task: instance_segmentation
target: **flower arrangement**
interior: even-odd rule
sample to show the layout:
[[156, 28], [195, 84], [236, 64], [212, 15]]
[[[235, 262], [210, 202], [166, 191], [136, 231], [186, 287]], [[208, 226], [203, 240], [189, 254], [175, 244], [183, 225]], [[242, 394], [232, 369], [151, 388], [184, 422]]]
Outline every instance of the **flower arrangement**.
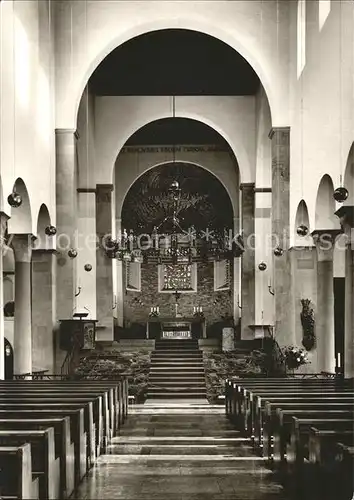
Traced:
[[307, 352], [303, 349], [296, 347], [291, 346], [287, 346], [282, 349], [282, 353], [284, 357], [285, 366], [289, 369], [296, 369], [305, 364], [309, 363], [307, 356]]
[[303, 335], [302, 344], [307, 351], [311, 350], [316, 346], [315, 327], [315, 317], [313, 308], [311, 307], [311, 303], [310, 299], [301, 299], [302, 308], [301, 315], [300, 313], [302, 327], [303, 331]]

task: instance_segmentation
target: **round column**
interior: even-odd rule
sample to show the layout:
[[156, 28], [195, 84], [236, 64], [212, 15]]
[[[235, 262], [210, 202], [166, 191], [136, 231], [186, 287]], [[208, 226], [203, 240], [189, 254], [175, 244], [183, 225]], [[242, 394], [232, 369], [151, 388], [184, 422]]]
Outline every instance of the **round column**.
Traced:
[[32, 373], [32, 331], [31, 324], [32, 320], [31, 307], [31, 268], [32, 242], [33, 236], [29, 234], [14, 235], [11, 243], [14, 251], [15, 261], [15, 305], [14, 328], [14, 370], [15, 374], [23, 374]]

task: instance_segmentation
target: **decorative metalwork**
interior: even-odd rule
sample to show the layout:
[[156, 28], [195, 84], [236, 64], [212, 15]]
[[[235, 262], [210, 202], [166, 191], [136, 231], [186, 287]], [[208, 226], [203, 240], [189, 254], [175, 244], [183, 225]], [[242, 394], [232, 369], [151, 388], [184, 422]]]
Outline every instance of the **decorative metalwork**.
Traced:
[[164, 266], [163, 279], [163, 290], [192, 290], [192, 273], [190, 264], [167, 264]]

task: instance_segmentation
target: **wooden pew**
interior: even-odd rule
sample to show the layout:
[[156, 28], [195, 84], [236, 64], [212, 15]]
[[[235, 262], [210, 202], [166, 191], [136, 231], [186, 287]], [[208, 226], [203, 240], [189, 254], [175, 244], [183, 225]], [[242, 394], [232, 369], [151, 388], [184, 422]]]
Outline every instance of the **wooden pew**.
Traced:
[[256, 445], [260, 447], [265, 444], [264, 434], [266, 414], [265, 408], [266, 402], [274, 404], [272, 416], [268, 415], [268, 426], [267, 431], [269, 435], [274, 437], [274, 430], [279, 423], [278, 418], [277, 409], [277, 405], [280, 409], [283, 403], [293, 403], [295, 404], [303, 402], [327, 402], [331, 404], [337, 401], [350, 404], [350, 403], [354, 403], [354, 394], [348, 393], [329, 392], [325, 395], [321, 393], [308, 391], [301, 394], [284, 393], [278, 396], [273, 395], [269, 395], [263, 398], [260, 396], [256, 396], [254, 405], [250, 416], [250, 420]]
[[10, 388], [5, 389], [0, 387], [0, 402], [15, 402], [19, 401], [24, 402], [28, 401], [31, 402], [44, 399], [49, 402], [63, 401], [84, 402], [88, 401], [92, 402], [93, 408], [93, 417], [95, 433], [95, 453], [98, 457], [102, 451], [104, 452], [106, 444], [110, 438], [111, 434], [109, 409], [108, 404], [107, 393], [101, 394], [84, 392], [70, 391], [70, 393], [53, 389], [49, 390], [46, 388], [33, 389], [32, 387], [26, 388], [18, 388], [14, 389]]
[[251, 411], [251, 406], [254, 400], [254, 395], [261, 395], [265, 396], [273, 394], [288, 393], [293, 393], [295, 397], [298, 393], [302, 394], [303, 391], [326, 392], [354, 392], [354, 388], [346, 385], [343, 386], [333, 381], [300, 381], [294, 382], [290, 380], [288, 384], [284, 384], [274, 386], [269, 384], [253, 385], [249, 387], [237, 386], [234, 390], [234, 399], [232, 407], [235, 421], [241, 425], [245, 422], [245, 427], [246, 425], [248, 416]]
[[274, 418], [277, 414], [277, 408], [292, 410], [292, 409], [307, 410], [339, 410], [352, 411], [354, 408], [354, 404], [352, 398], [348, 401], [337, 399], [329, 402], [327, 398], [320, 400], [315, 400], [311, 401], [311, 399], [294, 402], [295, 401], [289, 402], [265, 402], [264, 413], [265, 420], [263, 430], [263, 441], [262, 454], [267, 460], [272, 461], [272, 443], [274, 439], [275, 427], [275, 422]]
[[61, 400], [41, 397], [35, 398], [29, 398], [21, 397], [22, 402], [16, 402], [19, 400], [15, 398], [14, 399], [0, 400], [0, 409], [14, 410], [21, 409], [29, 409], [34, 411], [44, 409], [84, 409], [84, 425], [87, 441], [88, 452], [87, 454], [88, 468], [93, 464], [96, 458], [96, 426], [94, 421], [92, 400], [73, 398], [59, 399]]
[[51, 390], [53, 388], [57, 390], [63, 390], [68, 392], [81, 391], [109, 391], [109, 396], [111, 420], [111, 429], [114, 436], [127, 416], [128, 404], [127, 380], [109, 380], [105, 381], [97, 380], [83, 381], [69, 380], [18, 380], [14, 381], [10, 380], [5, 382], [0, 382], [0, 391], [3, 386], [7, 388], [11, 387], [15, 389], [25, 387], [37, 388], [40, 389], [44, 387]]
[[78, 486], [83, 478], [86, 474], [88, 469], [87, 458], [87, 439], [84, 427], [84, 412], [83, 408], [69, 409], [55, 409], [40, 408], [34, 409], [18, 407], [14, 409], [5, 409], [0, 407], [0, 418], [28, 419], [53, 418], [62, 418], [66, 416], [70, 416], [70, 430], [74, 448], [74, 455], [75, 459], [74, 463], [75, 471], [75, 486]]
[[60, 488], [61, 498], [67, 498], [73, 493], [75, 486], [74, 479], [75, 475], [74, 462], [74, 445], [71, 441], [70, 428], [70, 417], [65, 417], [61, 418], [23, 419], [19, 418], [13, 419], [6, 419], [0, 418], [0, 430], [40, 430], [52, 427], [54, 428], [55, 442], [55, 452], [60, 460]]
[[45, 500], [53, 500], [60, 499], [60, 462], [58, 457], [56, 457], [55, 449], [54, 428], [48, 428], [44, 430], [0, 430], [0, 446], [19, 446], [27, 443], [31, 443], [31, 454], [32, 472], [39, 474], [39, 498]]
[[39, 499], [39, 476], [32, 472], [31, 453], [31, 445], [27, 443], [20, 446], [0, 446], [0, 498], [10, 498], [14, 500], [24, 500], [31, 499], [35, 500]]
[[312, 481], [309, 493], [313, 499], [323, 499], [338, 498], [338, 492], [340, 496], [340, 485], [333, 480], [336, 478], [336, 463], [338, 444], [347, 445], [352, 448], [354, 444], [354, 429], [346, 430], [322, 430], [315, 427], [311, 427], [309, 437], [309, 462], [305, 466], [306, 470], [304, 480], [310, 477]]
[[353, 413], [330, 411], [328, 410], [322, 413], [312, 411], [312, 415], [308, 413], [304, 413], [302, 417], [296, 416], [291, 416], [291, 432], [290, 439], [286, 447], [286, 455], [281, 464], [281, 471], [283, 474], [283, 480], [290, 486], [292, 490], [296, 490], [297, 486], [303, 484], [304, 478], [304, 465], [309, 459], [309, 438], [310, 430], [312, 426], [322, 430], [331, 429], [340, 430], [349, 430], [353, 428]]
[[334, 484], [340, 485], [339, 492], [337, 492], [337, 496], [338, 500], [352, 500], [354, 496], [354, 446], [346, 445], [342, 443], [337, 443], [335, 448], [336, 464], [335, 469]]
[[250, 411], [250, 406], [252, 399], [252, 394], [264, 394], [286, 392], [301, 392], [305, 389], [313, 390], [317, 389], [317, 392], [326, 391], [354, 391], [354, 387], [352, 381], [327, 380], [303, 380], [283, 379], [276, 380], [272, 379], [267, 380], [257, 379], [253, 381], [246, 379], [240, 381], [226, 384], [225, 400], [226, 410], [226, 414], [237, 427], [243, 426]]

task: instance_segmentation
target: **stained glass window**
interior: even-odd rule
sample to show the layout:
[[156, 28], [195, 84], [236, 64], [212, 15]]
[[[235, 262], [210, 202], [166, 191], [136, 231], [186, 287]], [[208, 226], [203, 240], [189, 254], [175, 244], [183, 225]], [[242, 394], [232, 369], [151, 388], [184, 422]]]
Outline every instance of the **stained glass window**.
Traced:
[[174, 265], [168, 264], [163, 266], [163, 290], [176, 290], [180, 291], [187, 290], [193, 290], [192, 277], [192, 266], [188, 264], [178, 264]]

